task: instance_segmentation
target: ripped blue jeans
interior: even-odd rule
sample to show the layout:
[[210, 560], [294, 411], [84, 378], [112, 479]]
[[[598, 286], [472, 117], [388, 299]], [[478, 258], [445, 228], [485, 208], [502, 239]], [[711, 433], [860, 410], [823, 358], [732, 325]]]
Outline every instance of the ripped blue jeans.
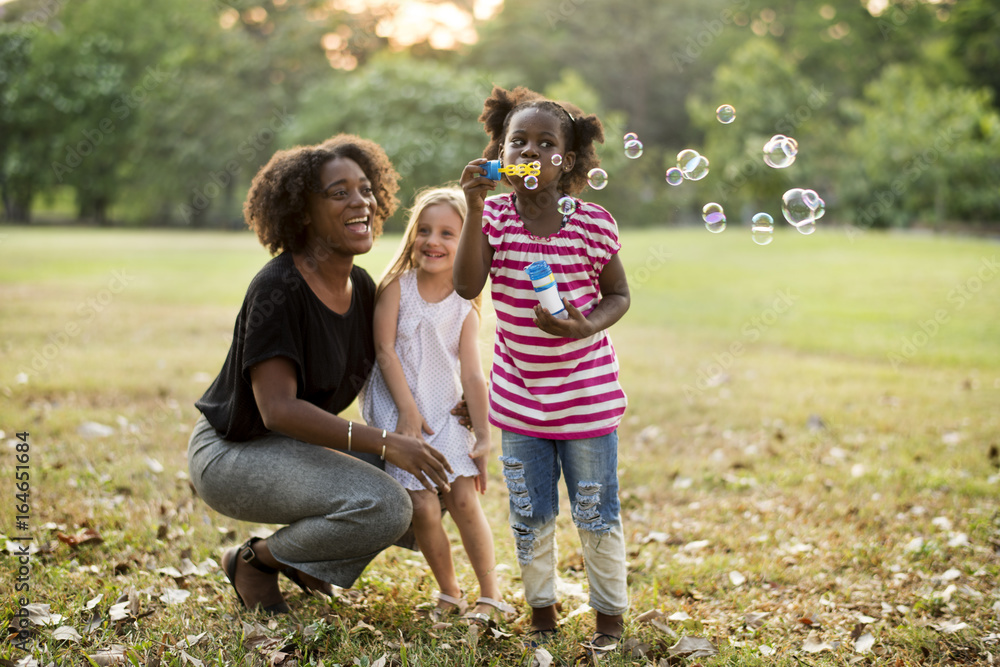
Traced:
[[617, 471], [617, 432], [595, 438], [571, 440], [552, 440], [502, 431], [502, 461], [510, 502], [510, 521], [528, 604], [535, 608], [556, 604], [557, 554], [555, 539], [556, 519], [559, 513], [559, 478], [564, 474], [572, 509], [572, 517], [580, 535], [590, 592], [590, 606], [602, 613], [610, 615], [624, 614], [628, 607], [625, 546], [620, 514]]

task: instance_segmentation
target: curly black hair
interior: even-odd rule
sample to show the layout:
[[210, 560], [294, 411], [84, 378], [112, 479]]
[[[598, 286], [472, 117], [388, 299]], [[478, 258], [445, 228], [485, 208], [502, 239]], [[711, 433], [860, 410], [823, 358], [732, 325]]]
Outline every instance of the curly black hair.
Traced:
[[326, 163], [336, 158], [348, 158], [355, 161], [369, 179], [378, 205], [372, 225], [373, 236], [377, 238], [382, 232], [383, 222], [391, 216], [397, 207], [398, 175], [384, 150], [376, 143], [354, 135], [339, 134], [317, 145], [301, 146], [276, 152], [254, 177], [243, 207], [245, 223], [256, 233], [259, 240], [273, 255], [283, 251], [300, 252], [306, 248], [307, 192], [320, 193], [320, 171]]
[[572, 170], [561, 175], [559, 190], [571, 195], [579, 194], [587, 185], [587, 173], [601, 164], [594, 143], [604, 143], [604, 129], [596, 115], [586, 115], [576, 106], [566, 102], [555, 102], [532, 90], [519, 86], [510, 91], [495, 85], [491, 94], [485, 101], [483, 111], [479, 119], [490, 139], [482, 157], [492, 160], [499, 158], [510, 120], [515, 112], [527, 108], [537, 108], [548, 111], [559, 119], [566, 142], [576, 154], [576, 161]]

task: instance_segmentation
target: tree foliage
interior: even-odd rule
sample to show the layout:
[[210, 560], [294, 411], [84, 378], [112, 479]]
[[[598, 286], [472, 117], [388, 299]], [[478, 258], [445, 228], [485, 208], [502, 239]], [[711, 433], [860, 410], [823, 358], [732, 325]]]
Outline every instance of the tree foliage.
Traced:
[[[732, 212], [771, 207], [786, 187], [813, 187], [827, 199], [830, 220], [876, 225], [939, 224], [956, 221], [998, 224], [997, 107], [1000, 88], [1000, 14], [991, 0], [955, 3], [891, 0], [874, 13], [861, 0], [828, 0], [820, 4], [778, 0], [638, 0], [611, 4], [580, 0], [506, 0], [498, 16], [478, 23], [479, 42], [458, 50], [437, 50], [429, 37], [401, 49], [384, 27], [402, 5], [291, 0], [177, 0], [166, 4], [133, 0], [16, 0], [0, 6], [0, 187], [7, 221], [26, 221], [45, 202], [73, 200], [76, 217], [97, 222], [238, 226], [243, 196], [253, 175], [276, 149], [352, 131], [382, 142], [403, 176], [404, 198], [419, 187], [455, 180], [468, 160], [479, 155], [486, 138], [476, 118], [492, 85], [524, 85], [573, 102], [603, 118], [608, 140], [601, 153], [613, 185], [587, 196], [610, 207], [623, 224], [669, 223], [695, 218], [703, 202], [717, 199]], [[664, 184], [663, 173], [681, 149], [696, 148], [712, 161], [708, 179], [674, 188]], [[802, 152], [786, 171], [763, 166], [760, 149], [771, 134], [795, 136]], [[945, 127], [956, 132], [946, 153], [915, 175], [912, 165]], [[638, 133], [645, 147], [640, 160], [624, 159], [620, 137], [629, 130]], [[724, 102], [737, 107], [736, 123], [719, 125], [713, 111]], [[866, 212], [903, 180], [908, 184], [873, 216]], [[472, 2], [455, 5], [471, 12]]]

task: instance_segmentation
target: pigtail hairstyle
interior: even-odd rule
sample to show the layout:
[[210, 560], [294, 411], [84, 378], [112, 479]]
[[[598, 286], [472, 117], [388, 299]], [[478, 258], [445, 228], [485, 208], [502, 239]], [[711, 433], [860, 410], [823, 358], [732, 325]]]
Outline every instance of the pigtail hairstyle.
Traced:
[[381, 235], [384, 220], [392, 215], [398, 202], [394, 195], [398, 190], [398, 175], [382, 148], [374, 142], [352, 135], [339, 134], [318, 145], [300, 146], [276, 152], [253, 178], [243, 209], [245, 222], [257, 235], [260, 242], [273, 256], [283, 251], [300, 252], [306, 249], [307, 192], [321, 193], [320, 173], [325, 163], [337, 158], [348, 158], [354, 160], [369, 179], [378, 205], [372, 224], [373, 239]]
[[[484, 104], [484, 109], [479, 119], [490, 139], [482, 157], [492, 160], [498, 159], [501, 154], [510, 119], [514, 112], [524, 108], [535, 107], [551, 111], [559, 120], [564, 134], [571, 148], [576, 154], [576, 161], [572, 170], [561, 175], [559, 190], [571, 195], [579, 194], [587, 185], [587, 173], [601, 163], [594, 142], [604, 143], [604, 128], [596, 115], [585, 115], [576, 105], [551, 101], [540, 94], [520, 86], [510, 91], [496, 85]], [[504, 174], [501, 180], [510, 186], [509, 178]]]
[[572, 120], [572, 149], [576, 155], [576, 161], [572, 170], [564, 174], [560, 180], [560, 190], [570, 195], [575, 195], [583, 191], [588, 184], [588, 172], [600, 165], [600, 158], [597, 153], [595, 142], [603, 144], [605, 139], [603, 125], [596, 115], [584, 115], [580, 109], [571, 103], [562, 102], [558, 103]]

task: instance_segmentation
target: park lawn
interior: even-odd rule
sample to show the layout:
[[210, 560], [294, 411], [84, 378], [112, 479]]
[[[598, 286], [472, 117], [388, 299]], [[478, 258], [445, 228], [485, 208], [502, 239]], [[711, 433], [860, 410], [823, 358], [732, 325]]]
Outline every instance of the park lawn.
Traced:
[[[627, 631], [630, 651], [601, 658], [604, 665], [665, 664], [681, 636], [709, 639], [720, 653], [686, 661], [703, 665], [990, 664], [1000, 655], [1000, 559], [1000, 287], [997, 242], [979, 239], [879, 233], [824, 227], [808, 238], [783, 228], [769, 247], [754, 246], [747, 230], [733, 226], [718, 236], [700, 229], [625, 230], [622, 253], [632, 292], [632, 309], [612, 330], [630, 403], [620, 434], [620, 468], [632, 604]], [[217, 565], [224, 549], [267, 527], [241, 524], [213, 512], [194, 495], [187, 480], [185, 450], [197, 399], [222, 365], [246, 283], [269, 257], [249, 233], [1, 227], [0, 232], [0, 422], [8, 465], [8, 508], [0, 525], [8, 550], [0, 575], [9, 586], [2, 612], [10, 620], [22, 596], [54, 615], [32, 632], [38, 664], [110, 664], [115, 653], [136, 665], [374, 665], [526, 664], [519, 637], [527, 619], [506, 519], [506, 492], [495, 460], [484, 505], [494, 527], [501, 581], [522, 614], [501, 633], [471, 633], [463, 625], [436, 628], [414, 609], [432, 603], [436, 585], [421, 555], [393, 548], [380, 555], [356, 586], [327, 602], [285, 588], [296, 615], [270, 620], [240, 610]], [[592, 625], [578, 540], [565, 510], [560, 531], [564, 632], [548, 649], [561, 664], [573, 664]], [[28, 531], [16, 527], [15, 456], [23, 432], [30, 434]], [[387, 236], [359, 262], [377, 277], [399, 239]], [[475, 596], [475, 579], [455, 538], [456, 559], [466, 591]], [[15, 551], [31, 536], [30, 573], [20, 576]], [[488, 364], [493, 320], [487, 306], [481, 339]], [[0, 652], [8, 665], [26, 655], [8, 640]]]

